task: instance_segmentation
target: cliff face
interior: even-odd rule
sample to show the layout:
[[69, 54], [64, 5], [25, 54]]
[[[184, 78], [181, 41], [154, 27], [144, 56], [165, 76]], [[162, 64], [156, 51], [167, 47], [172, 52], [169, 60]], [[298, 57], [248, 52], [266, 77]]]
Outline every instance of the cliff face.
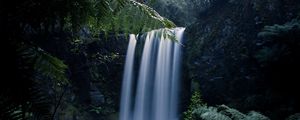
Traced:
[[[212, 105], [217, 104], [227, 104], [242, 111], [251, 110], [257, 110], [262, 112], [273, 119], [281, 119], [289, 114], [299, 111], [299, 96], [296, 92], [296, 81], [300, 79], [295, 69], [299, 66], [299, 62], [294, 62], [299, 59], [299, 55], [294, 54], [290, 54], [286, 56], [282, 55], [275, 55], [267, 57], [272, 52], [268, 53], [266, 48], [271, 48], [274, 53], [282, 48], [287, 49], [286, 53], [292, 53], [300, 49], [295, 49], [290, 45], [283, 47], [276, 47], [286, 45], [277, 41], [293, 41], [291, 44], [299, 45], [299, 34], [290, 34], [290, 36], [282, 36], [279, 38], [272, 38], [258, 37], [258, 33], [261, 32], [266, 25], [283, 24], [291, 21], [299, 15], [299, 1], [295, 0], [268, 0], [264, 1], [258, 0], [230, 0], [221, 2], [217, 1], [205, 10], [199, 10], [196, 22], [188, 26], [186, 30], [187, 40], [186, 47], [186, 60], [188, 75], [187, 79], [192, 81], [192, 89], [196, 89], [200, 88], [201, 93], [205, 102]], [[271, 60], [263, 63], [261, 60], [267, 58]], [[262, 54], [263, 50], [266, 53]]]
[[[101, 119], [107, 120], [109, 115], [116, 116], [112, 114], [118, 112], [122, 78], [128, 40], [124, 35], [115, 36], [115, 34], [104, 37], [101, 33], [100, 38], [92, 37], [82, 34], [78, 40], [72, 39], [65, 33], [56, 33], [58, 34], [53, 34], [45, 40], [39, 43], [43, 49], [63, 60], [66, 65], [68, 65], [68, 69], [67, 73], [70, 83], [65, 89], [66, 89], [59, 109], [57, 113], [57, 118], [62, 119], [69, 120], [77, 118], [80, 119], [103, 120]], [[44, 85], [39, 87], [45, 88], [51, 86], [51, 82], [45, 81]], [[58, 92], [50, 95], [63, 94], [62, 89]]]
[[180, 0], [156, 0], [154, 4], [152, 6], [155, 10], [159, 12], [162, 16], [166, 17], [174, 22], [176, 25], [181, 27], [190, 25], [191, 24], [197, 20], [197, 18], [198, 14], [207, 10], [213, 6], [228, 0], [225, 0]]

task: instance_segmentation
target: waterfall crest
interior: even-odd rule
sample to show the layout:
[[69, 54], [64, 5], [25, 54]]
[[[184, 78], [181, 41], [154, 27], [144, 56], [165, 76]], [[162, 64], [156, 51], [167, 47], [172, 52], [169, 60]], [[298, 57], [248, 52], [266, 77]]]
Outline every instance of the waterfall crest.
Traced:
[[[177, 120], [179, 119], [178, 115], [179, 93], [180, 88], [179, 83], [180, 73], [181, 51], [182, 45], [178, 44], [182, 42], [183, 33], [186, 28], [176, 28], [172, 29], [164, 29], [154, 30], [147, 33], [144, 41], [144, 45], [139, 68], [138, 75], [134, 75], [134, 58], [136, 43], [136, 36], [131, 34], [127, 51], [126, 59], [123, 78], [121, 99], [120, 116], [119, 120]], [[167, 34], [161, 34], [167, 32]], [[175, 40], [179, 40], [176, 43]], [[173, 34], [169, 36], [168, 34]]]

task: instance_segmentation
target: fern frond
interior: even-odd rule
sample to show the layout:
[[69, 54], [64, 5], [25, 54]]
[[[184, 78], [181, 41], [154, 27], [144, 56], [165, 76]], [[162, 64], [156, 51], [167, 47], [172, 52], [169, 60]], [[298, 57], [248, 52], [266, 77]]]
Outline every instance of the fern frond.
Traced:
[[[143, 32], [147, 32], [154, 29], [163, 28], [167, 27], [168, 28], [177, 27], [174, 23], [167, 19], [159, 15], [155, 10], [148, 6], [144, 4], [131, 0], [114, 0], [107, 2], [108, 0], [102, 0], [106, 2], [108, 4], [96, 7], [95, 11], [96, 11], [94, 16], [89, 17], [88, 24], [88, 25], [92, 32], [97, 33], [101, 31], [107, 32], [124, 33], [133, 33], [135, 34]], [[103, 16], [96, 16], [100, 13]], [[101, 12], [105, 12], [106, 13], [101, 13]], [[96, 12], [99, 11], [99, 13]], [[106, 10], [101, 10], [104, 9]]]
[[129, 0], [131, 4], [135, 6], [136, 7], [137, 7], [142, 11], [144, 12], [152, 18], [161, 22], [164, 26], [165, 27], [169, 28], [176, 27], [176, 25], [171, 21], [163, 17], [152, 8], [144, 4], [137, 2], [133, 0]]
[[[34, 84], [31, 85], [24, 89], [28, 89], [24, 93], [27, 97], [22, 98], [20, 101], [15, 101], [19, 98], [16, 96], [11, 95], [7, 94], [6, 99], [10, 102], [4, 102], [5, 104], [0, 103], [1, 111], [2, 115], [0, 115], [0, 119], [9, 120], [28, 120], [26, 119], [35, 120], [51, 120], [52, 118], [51, 119], [52, 111], [51, 113], [52, 104], [50, 101], [51, 98], [49, 97], [48, 92], [40, 89], [40, 85], [36, 82], [33, 81], [35, 80], [30, 80], [26, 82], [30, 82]], [[17, 89], [21, 89], [19, 88], [14, 88]]]
[[41, 90], [40, 86], [37, 80], [35, 80], [33, 74], [34, 70], [34, 66], [36, 59], [39, 54], [38, 50], [36, 48], [24, 43], [17, 44], [17, 54], [18, 58], [16, 61], [18, 67], [16, 68], [18, 76], [16, 80], [12, 80], [12, 83], [2, 83], [3, 87], [0, 88], [0, 119], [7, 120], [24, 120], [28, 119], [39, 120], [51, 120], [51, 105], [49, 96], [47, 91]]
[[34, 64], [33, 65], [35, 71], [47, 77], [49, 77], [55, 80], [56, 80], [57, 83], [62, 84], [67, 84], [68, 82], [67, 77], [66, 79], [65, 71], [68, 67], [59, 59], [53, 56], [52, 56], [40, 48], [32, 47], [28, 45], [24, 44], [21, 44], [21, 45], [17, 51], [18, 51], [20, 57], [22, 57], [22, 59], [25, 59], [25, 62]]
[[29, 113], [32, 113], [32, 116], [28, 116], [37, 120], [50, 120], [52, 119], [51, 104], [52, 106], [49, 96], [47, 95], [47, 91], [44, 91], [39, 88], [39, 86], [34, 86], [36, 85], [40, 85], [36, 83], [31, 89], [30, 87], [30, 96], [28, 105], [29, 109]]
[[68, 82], [68, 81], [65, 74], [65, 70], [67, 69], [67, 65], [65, 65], [62, 61], [57, 58], [50, 55], [44, 52], [40, 51], [37, 56], [37, 58], [34, 66], [35, 70], [36, 70], [44, 75], [49, 77], [55, 80], [57, 80], [57, 83], [62, 84], [67, 84]]
[[14, 120], [21, 120], [23, 115], [22, 110], [21, 112], [21, 108], [20, 106], [16, 104], [12, 104], [9, 98], [6, 97], [8, 96], [0, 96], [0, 117], [1, 119]]

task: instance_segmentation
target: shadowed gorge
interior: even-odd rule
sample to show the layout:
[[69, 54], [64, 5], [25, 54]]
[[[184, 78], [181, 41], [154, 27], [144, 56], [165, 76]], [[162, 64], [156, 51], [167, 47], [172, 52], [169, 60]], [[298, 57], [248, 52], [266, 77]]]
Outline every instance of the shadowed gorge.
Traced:
[[300, 0], [294, 0], [50, 0], [0, 1], [0, 23], [2, 36], [1, 51], [2, 58], [1, 67], [0, 96], [0, 120], [296, 120], [300, 119], [300, 95], [298, 91], [300, 60]]

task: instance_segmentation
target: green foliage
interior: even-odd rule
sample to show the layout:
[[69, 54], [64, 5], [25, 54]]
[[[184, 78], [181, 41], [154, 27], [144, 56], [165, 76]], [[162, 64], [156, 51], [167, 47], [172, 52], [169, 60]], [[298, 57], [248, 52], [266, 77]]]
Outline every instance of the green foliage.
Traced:
[[296, 19], [295, 19], [290, 22], [285, 23], [284, 25], [280, 25], [276, 24], [272, 26], [265, 26], [263, 30], [257, 35], [260, 37], [267, 37], [271, 38], [278, 37], [276, 38], [290, 35], [293, 35], [293, 32], [296, 32], [300, 30], [300, 21]]
[[97, 114], [104, 116], [108, 116], [106, 115], [113, 113], [114, 111], [111, 107], [104, 105], [102, 106], [91, 106], [90, 110], [88, 111], [95, 112]]
[[276, 24], [272, 26], [265, 26], [263, 30], [257, 35], [262, 38], [263, 38], [262, 48], [255, 54], [255, 58], [263, 65], [276, 62], [280, 60], [281, 59], [291, 56], [297, 56], [297, 52], [299, 47], [300, 40], [299, 42], [300, 26], [300, 21], [297, 19], [295, 19], [282, 25], [278, 25]]
[[299, 120], [300, 118], [300, 113], [296, 113], [292, 115], [291, 115], [284, 120]]
[[257, 112], [253, 111], [249, 112], [248, 114], [244, 114], [235, 109], [229, 107], [225, 105], [222, 105], [215, 107], [208, 106], [202, 102], [200, 93], [199, 91], [195, 91], [192, 96], [191, 98], [191, 102], [188, 108], [188, 110], [183, 113], [184, 115], [184, 120], [269, 120], [269, 118]]
[[22, 107], [22, 106], [13, 105], [11, 104], [6, 104], [9, 102], [6, 100], [1, 99], [0, 108], [1, 106], [1, 111], [0, 118], [5, 118], [9, 120], [21, 120], [23, 116]]
[[193, 118], [193, 113], [194, 109], [201, 107], [203, 105], [204, 105], [202, 101], [200, 91], [195, 91], [192, 96], [191, 99], [190, 104], [188, 108], [188, 110], [183, 113], [184, 115], [184, 120], [192, 120]]
[[[8, 19], [11, 25], [14, 25], [14, 27], [24, 27], [29, 26], [34, 29], [40, 31], [52, 31], [58, 27], [66, 31], [77, 32], [84, 27], [88, 27], [92, 32], [92, 33], [97, 34], [101, 31], [110, 32], [117, 32], [136, 33], [148, 31], [154, 29], [165, 27], [175, 27], [175, 24], [167, 19], [161, 16], [154, 10], [146, 5], [133, 0], [82, 0], [44, 1], [34, 0], [29, 2], [27, 1], [22, 2], [13, 0], [8, 2], [4, 5], [8, 13]], [[21, 23], [21, 26], [17, 26]]]
[[[155, 31], [155, 35], [159, 37], [161, 37], [165, 40], [170, 40], [178, 43], [179, 44], [184, 45], [181, 43], [180, 42], [176, 36], [175, 33], [176, 30], [174, 29], [165, 28], [161, 28], [161, 29], [152, 30]], [[150, 32], [146, 33], [147, 34], [151, 34], [151, 30]]]
[[[17, 54], [18, 67], [16, 71], [19, 73], [22, 73], [20, 77], [19, 75], [15, 81], [11, 83], [2, 83], [7, 86], [1, 88], [0, 101], [0, 106], [1, 110], [0, 118], [3, 119], [15, 120], [34, 119], [42, 119], [47, 120], [53, 119], [52, 106], [53, 101], [50, 101], [54, 98], [50, 98], [49, 93], [50, 89], [46, 89], [46, 90], [41, 87], [45, 81], [44, 79], [51, 78], [54, 82], [55, 86], [61, 86], [69, 83], [65, 75], [65, 71], [67, 67], [62, 61], [57, 58], [50, 55], [38, 47], [33, 47], [33, 45], [26, 44], [22, 42], [23, 43], [17, 44]], [[19, 83], [22, 86], [18, 86]]]
[[196, 108], [202, 105], [203, 105], [203, 100], [202, 102], [200, 91], [195, 91], [191, 98], [191, 103], [190, 107], [192, 108]]
[[244, 114], [240, 112], [235, 109], [229, 108], [229, 107], [225, 105], [222, 105], [217, 108], [219, 109], [221, 114], [228, 116], [229, 116], [234, 120], [241, 120], [245, 118], [247, 116], [245, 115]]
[[189, 119], [192, 120], [203, 120], [201, 119], [206, 120], [232, 120], [229, 117], [218, 112], [216, 108], [213, 107], [201, 106], [197, 108], [193, 111], [193, 119]]
[[100, 105], [99, 107], [95, 106], [92, 106], [92, 109], [89, 110], [92, 112], [96, 112], [94, 113], [100, 114], [103, 110], [103, 109]]
[[271, 120], [269, 118], [259, 113], [254, 111], [250, 111], [244, 119], [241, 120]]
[[90, 17], [89, 25], [88, 25], [94, 32], [103, 31], [108, 32], [127, 33], [131, 33], [138, 34], [136, 33], [146, 32], [155, 29], [166, 27], [168, 28], [175, 27], [175, 24], [167, 19], [161, 16], [154, 10], [146, 5], [132, 0], [128, 0], [121, 6], [114, 9], [118, 9], [117, 12], [114, 12], [104, 17], [99, 20], [95, 17]]
[[46, 95], [46, 91], [44, 91], [38, 88], [38, 84], [34, 83], [33, 87], [25, 89], [22, 90], [27, 91], [29, 91], [26, 93], [29, 93], [27, 97], [24, 98], [24, 96], [19, 96], [20, 98], [18, 99], [21, 99], [17, 101], [15, 100], [19, 98], [13, 98], [16, 96], [8, 96], [12, 93], [7, 93], [8, 95], [3, 95], [3, 91], [2, 90], [2, 95], [0, 95], [0, 118], [4, 120], [19, 120], [36, 119], [51, 120], [52, 115], [51, 110], [51, 103], [49, 100], [50, 98]]
[[61, 105], [62, 110], [58, 113], [57, 118], [54, 119], [63, 120], [71, 120], [75, 119], [82, 120], [89, 120], [93, 119], [84, 106], [80, 105], [77, 105], [73, 103], [63, 103], [65, 104]]
[[63, 84], [64, 85], [68, 83], [68, 81], [65, 74], [65, 70], [67, 69], [67, 65], [66, 65], [60, 60], [59, 59], [48, 54], [43, 52], [41, 52], [36, 61], [35, 68], [39, 73], [41, 73], [46, 76], [50, 77], [55, 80], [57, 80], [58, 85], [59, 84]]
[[40, 48], [32, 47], [23, 43], [22, 43], [18, 50], [19, 56], [20, 56], [27, 59], [27, 62], [32, 62], [35, 64], [33, 65], [34, 71], [35, 71], [46, 77], [50, 77], [51, 79], [56, 80], [56, 83], [60, 85], [65, 85], [69, 83], [67, 78], [66, 77], [65, 72], [67, 68], [67, 65], [66, 65], [59, 59], [50, 55]]
[[230, 118], [226, 116], [216, 112], [208, 112], [201, 114], [201, 115], [200, 119], [201, 118], [204, 120], [232, 120]]
[[267, 47], [260, 49], [256, 55], [255, 56], [256, 60], [257, 58], [260, 63], [266, 63], [270, 61], [268, 60], [270, 60], [274, 57], [274, 53], [272, 49], [268, 47]]
[[[15, 75], [1, 83], [0, 91], [0, 119], [25, 119], [29, 118], [36, 119], [53, 119], [54, 115], [52, 115], [53, 109], [49, 102], [54, 98], [49, 98], [50, 92], [55, 92], [60, 91], [62, 86], [66, 86], [69, 82], [66, 76], [65, 71], [69, 68], [62, 61], [53, 54], [43, 50], [40, 44], [43, 43], [53, 37], [53, 33], [67, 33], [73, 38], [77, 38], [81, 35], [80, 30], [85, 29], [94, 35], [101, 31], [110, 32], [137, 33], [163, 27], [174, 27], [175, 25], [170, 21], [162, 17], [151, 8], [141, 3], [129, 0], [38, 0], [22, 1], [12, 0], [1, 3], [1, 17], [5, 17], [1, 22], [2, 29], [8, 32], [4, 45], [8, 45], [7, 54], [12, 55], [7, 57], [11, 71], [6, 72]], [[80, 46], [82, 42], [75, 39], [74, 52], [81, 51]], [[103, 61], [108, 60], [112, 60], [118, 57], [118, 55], [112, 55], [109, 57], [104, 57]], [[52, 84], [46, 88], [41, 87], [42, 83]], [[58, 102], [55, 107], [59, 106]], [[49, 91], [44, 91], [45, 88]], [[17, 80], [11, 80], [15, 78]], [[5, 82], [9, 82], [7, 85]]]
[[248, 114], [244, 114], [235, 109], [229, 107], [225, 105], [221, 105], [217, 107], [209, 107], [205, 105], [201, 106], [199, 106], [199, 107], [193, 110], [192, 115], [193, 113], [193, 118], [188, 120], [269, 120], [269, 118], [259, 113], [254, 111], [250, 111]]
[[142, 10], [142, 11], [146, 13], [151, 17], [161, 22], [162, 23], [164, 27], [169, 28], [175, 27], [175, 24], [169, 20], [159, 15], [155, 10], [150, 7], [146, 6], [148, 5], [142, 4], [141, 3], [131, 0], [129, 1], [135, 6]]

